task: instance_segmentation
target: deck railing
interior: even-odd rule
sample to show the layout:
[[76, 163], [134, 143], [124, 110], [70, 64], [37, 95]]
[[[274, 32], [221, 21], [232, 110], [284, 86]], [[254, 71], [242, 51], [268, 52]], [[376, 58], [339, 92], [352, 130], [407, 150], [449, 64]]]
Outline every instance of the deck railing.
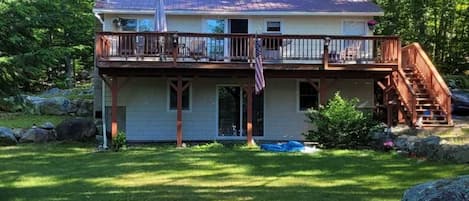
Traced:
[[237, 34], [215, 34], [168, 32], [134, 32], [130, 33], [116, 32], [103, 32], [97, 33], [96, 48], [96, 53], [98, 61], [121, 60], [149, 60], [166, 62], [254, 62], [256, 39], [262, 43], [262, 55], [265, 63], [315, 63], [320, 64], [325, 61], [332, 64], [397, 64], [400, 51], [399, 38], [395, 36], [347, 36], [307, 35]]

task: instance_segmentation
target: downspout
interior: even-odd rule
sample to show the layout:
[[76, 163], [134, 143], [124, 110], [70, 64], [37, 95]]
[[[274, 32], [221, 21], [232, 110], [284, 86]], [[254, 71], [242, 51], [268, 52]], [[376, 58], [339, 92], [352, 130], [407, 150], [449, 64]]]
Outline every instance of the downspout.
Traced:
[[[104, 150], [108, 149], [107, 136], [106, 119], [105, 100], [105, 96], [106, 84], [102, 76], [101, 78], [102, 82], [101, 91], [102, 89], [101, 97], [101, 101], [102, 107], [101, 111], [102, 111], [101, 117], [102, 121], [102, 128], [103, 140], [103, 144], [102, 146]], [[96, 17], [103, 27], [104, 29], [104, 22], [100, 15], [96, 12], [94, 12], [94, 16]], [[96, 69], [96, 66], [95, 67]]]
[[104, 21], [99, 14], [100, 13], [94, 12], [94, 15], [103, 26], [104, 22]]
[[108, 149], [107, 138], [106, 118], [106, 114], [107, 114], [105, 110], [105, 95], [106, 85], [104, 80], [102, 80], [102, 98], [101, 96], [102, 104], [102, 119], [103, 137], [103, 149]]

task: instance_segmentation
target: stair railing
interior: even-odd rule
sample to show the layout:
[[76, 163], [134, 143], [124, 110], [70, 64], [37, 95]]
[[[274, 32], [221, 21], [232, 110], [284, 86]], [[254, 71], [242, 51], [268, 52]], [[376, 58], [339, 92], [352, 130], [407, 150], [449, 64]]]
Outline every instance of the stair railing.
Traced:
[[402, 69], [393, 72], [393, 79], [392, 79], [394, 87], [396, 88], [396, 92], [400, 98], [404, 106], [410, 114], [411, 119], [411, 123], [413, 126], [417, 122], [416, 99], [416, 95], [413, 89], [410, 84], [406, 78]]
[[419, 43], [412, 43], [402, 49], [403, 55], [407, 56], [407, 61], [402, 61], [414, 66], [417, 73], [421, 75], [430, 95], [435, 98], [435, 99], [445, 113], [446, 114], [446, 118], [449, 124], [453, 123], [452, 122], [451, 111], [451, 93], [448, 87], [445, 82], [428, 56], [422, 48]]

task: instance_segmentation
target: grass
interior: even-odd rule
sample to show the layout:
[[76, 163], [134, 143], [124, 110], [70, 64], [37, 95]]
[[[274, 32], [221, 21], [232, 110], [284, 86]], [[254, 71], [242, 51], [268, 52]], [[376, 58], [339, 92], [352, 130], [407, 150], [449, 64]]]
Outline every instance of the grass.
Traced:
[[146, 146], [132, 147], [122, 152], [94, 153], [94, 146], [83, 144], [59, 144], [24, 145], [9, 147], [0, 147], [0, 190], [1, 200], [9, 201], [18, 200], [139, 200], [265, 200], [356, 200], [360, 201], [377, 200], [399, 200], [406, 189], [416, 184], [431, 180], [454, 177], [469, 174], [469, 167], [465, 165], [457, 165], [423, 162], [401, 157], [395, 154], [381, 153], [370, 151], [355, 151], [341, 150], [323, 151], [313, 154], [287, 153], [270, 153], [240, 146], [228, 147], [217, 144], [180, 149], [169, 146]]
[[46, 122], [50, 122], [57, 126], [57, 125], [65, 119], [70, 117], [66, 116], [42, 115], [17, 114], [10, 114], [8, 115], [0, 115], [0, 127], [17, 128], [31, 128], [33, 124], [40, 125], [41, 125]]

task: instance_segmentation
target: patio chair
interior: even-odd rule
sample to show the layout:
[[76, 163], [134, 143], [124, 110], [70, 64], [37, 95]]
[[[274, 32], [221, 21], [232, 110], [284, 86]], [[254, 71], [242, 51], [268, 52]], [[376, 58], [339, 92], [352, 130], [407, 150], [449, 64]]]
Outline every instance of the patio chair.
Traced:
[[354, 41], [347, 47], [344, 48], [346, 49], [341, 50], [340, 55], [340, 60], [345, 63], [347, 61], [355, 61], [358, 59], [360, 51], [361, 43], [363, 42], [359, 41]]
[[206, 58], [206, 48], [205, 41], [203, 40], [192, 40], [188, 46], [187, 48], [189, 53], [189, 56], [195, 60], [196, 61], [197, 61], [203, 58]]

